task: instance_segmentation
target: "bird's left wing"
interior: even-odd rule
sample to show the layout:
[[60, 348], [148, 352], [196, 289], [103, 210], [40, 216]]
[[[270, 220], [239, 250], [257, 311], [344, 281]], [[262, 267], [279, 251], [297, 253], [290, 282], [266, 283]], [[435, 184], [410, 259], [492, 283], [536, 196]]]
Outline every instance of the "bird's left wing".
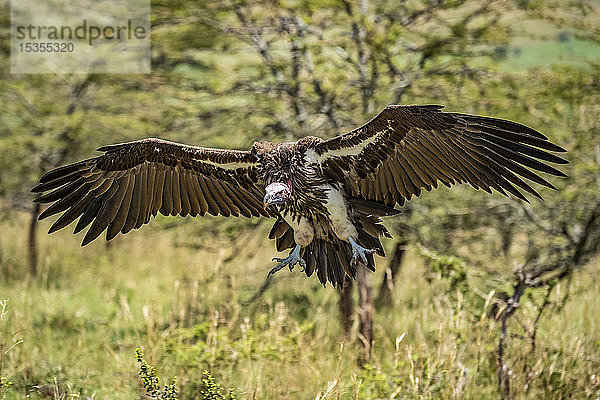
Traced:
[[492, 188], [504, 195], [510, 194], [527, 201], [518, 188], [537, 197], [541, 197], [523, 178], [551, 188], [554, 186], [535, 172], [539, 171], [558, 176], [566, 176], [546, 162], [563, 164], [567, 161], [549, 152], [564, 152], [564, 149], [548, 141], [547, 137], [529, 127], [510, 121], [487, 117], [441, 112], [442, 106], [392, 106], [387, 107], [373, 119], [363, 126], [343, 135], [317, 143], [306, 151], [307, 162], [318, 164], [326, 176], [347, 185], [354, 196], [386, 203], [388, 205], [402, 204], [414, 195], [419, 196], [422, 189], [438, 188], [438, 181], [449, 187], [453, 184], [465, 182], [491, 193]]
[[63, 212], [50, 229], [50, 233], [62, 228], [79, 218], [74, 234], [92, 224], [85, 236], [82, 245], [89, 243], [107, 229], [107, 240], [111, 239], [120, 232], [125, 233], [146, 223], [159, 212], [164, 215], [199, 216], [206, 214], [230, 216], [274, 216], [273, 212], [262, 208], [262, 196], [256, 172], [257, 161], [252, 152], [195, 147], [158, 139], [151, 138], [132, 142], [106, 146], [97, 149], [106, 153], [96, 157], [54, 169], [46, 173], [31, 191], [36, 192], [47, 192], [34, 200], [40, 203], [53, 203], [40, 215], [40, 219]]

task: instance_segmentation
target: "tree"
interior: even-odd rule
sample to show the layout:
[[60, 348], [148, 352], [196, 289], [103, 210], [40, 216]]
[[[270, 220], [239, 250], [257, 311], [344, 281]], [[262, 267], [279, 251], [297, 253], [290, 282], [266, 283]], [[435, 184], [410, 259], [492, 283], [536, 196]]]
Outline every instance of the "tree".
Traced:
[[[211, 49], [221, 54], [244, 49], [249, 46], [256, 51], [234, 67], [226, 85], [211, 90], [215, 96], [248, 95], [253, 97], [242, 113], [262, 122], [261, 131], [270, 139], [292, 140], [319, 131], [329, 133], [320, 136], [334, 136], [367, 120], [385, 104], [401, 102], [408, 98], [425, 103], [454, 99], [461, 92], [477, 90], [484, 92], [498, 56], [498, 49], [508, 44], [508, 23], [501, 20], [499, 10], [505, 7], [504, 2], [490, 1], [482, 2], [460, 1], [456, 2], [430, 1], [395, 4], [363, 1], [360, 5], [343, 1], [325, 8], [320, 4], [303, 4], [292, 8], [269, 2], [230, 2], [212, 6], [208, 4], [192, 21], [221, 34]], [[369, 274], [360, 274], [358, 280], [361, 339], [365, 346], [365, 361], [368, 357], [373, 340], [372, 331], [373, 299]], [[340, 294], [342, 325], [349, 330], [352, 298], [349, 285]], [[390, 279], [383, 287], [387, 288], [393, 283]]]
[[[544, 193], [546, 208], [536, 203], [534, 212], [510, 200], [460, 188], [427, 194], [411, 205], [411, 214], [402, 216], [396, 230], [405, 233], [401, 240], [441, 254], [462, 257], [471, 265], [479, 266], [489, 262], [489, 254], [503, 254], [502, 262], [528, 261], [527, 267], [549, 263], [538, 256], [572, 255], [580, 233], [592, 221], [582, 263], [594, 252], [594, 218], [597, 169], [595, 126], [597, 75], [579, 68], [523, 73], [500, 68], [512, 36], [524, 33], [514, 32], [516, 23], [540, 18], [581, 37], [598, 41], [598, 27], [589, 4], [577, 2], [527, 2], [426, 0], [413, 2], [303, 2], [291, 4], [274, 2], [173, 2], [155, 5], [152, 26], [154, 44], [152, 76], [96, 76], [83, 87], [79, 78], [38, 76], [30, 78], [2, 74], [2, 103], [7, 105], [0, 136], [3, 153], [0, 175], [3, 196], [17, 198], [16, 204], [28, 203], [27, 189], [42, 169], [89, 154], [100, 144], [156, 135], [209, 146], [248, 147], [258, 131], [271, 140], [292, 140], [312, 133], [327, 138], [356, 127], [389, 103], [446, 103], [457, 111], [501, 116], [537, 127], [573, 151], [586, 155], [569, 166], [570, 180], [560, 184], [558, 194]], [[359, 275], [360, 310], [373, 310], [369, 275]], [[360, 329], [365, 347], [365, 361], [373, 342], [371, 311], [361, 317]], [[351, 295], [349, 288], [341, 298], [345, 327], [351, 326]], [[529, 255], [514, 238], [519, 234], [528, 235], [533, 250]], [[508, 301], [514, 277], [507, 273], [500, 278]], [[548, 240], [537, 235], [540, 225], [555, 233]], [[480, 250], [483, 245], [489, 249], [484, 257]]]

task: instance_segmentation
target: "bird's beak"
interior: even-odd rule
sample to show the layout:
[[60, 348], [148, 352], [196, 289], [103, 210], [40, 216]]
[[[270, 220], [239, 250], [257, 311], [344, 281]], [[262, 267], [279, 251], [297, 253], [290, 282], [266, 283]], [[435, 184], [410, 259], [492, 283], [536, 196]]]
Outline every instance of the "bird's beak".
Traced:
[[271, 205], [272, 201], [272, 196], [268, 193], [264, 196], [263, 201], [263, 208], [266, 212], [268, 206]]
[[265, 194], [263, 200], [263, 207], [265, 210], [271, 205], [277, 205], [285, 203], [289, 197], [290, 192], [286, 190], [283, 184], [279, 183], [273, 183], [265, 189]]

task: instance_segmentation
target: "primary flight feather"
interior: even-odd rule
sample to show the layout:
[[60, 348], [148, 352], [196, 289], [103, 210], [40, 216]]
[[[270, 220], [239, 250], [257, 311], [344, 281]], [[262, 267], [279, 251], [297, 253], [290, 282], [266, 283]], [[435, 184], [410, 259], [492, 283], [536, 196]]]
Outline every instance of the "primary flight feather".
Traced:
[[224, 150], [190, 146], [153, 138], [101, 147], [102, 155], [52, 170], [43, 175], [33, 192], [44, 192], [34, 201], [52, 204], [41, 213], [40, 219], [62, 213], [50, 228], [49, 234], [79, 219], [74, 234], [90, 225], [81, 245], [86, 245], [106, 230], [106, 240], [140, 227], [159, 212], [164, 215], [214, 215], [277, 218], [268, 238], [276, 239], [277, 251], [293, 248], [288, 257], [276, 259], [279, 263], [270, 273], [300, 264], [307, 276], [316, 273], [321, 282], [341, 286], [346, 275], [354, 278], [358, 265], [374, 270], [373, 253], [385, 256], [379, 238], [390, 236], [380, 217], [398, 214], [397, 206], [424, 190], [465, 182], [491, 193], [491, 189], [528, 201], [521, 191], [542, 198], [524, 179], [551, 188], [555, 187], [537, 173], [542, 172], [557, 176], [566, 176], [548, 163], [563, 164], [567, 161], [551, 153], [566, 151], [532, 128], [506, 120], [440, 111], [442, 106], [404, 106], [390, 105], [362, 127], [329, 140], [309, 136], [292, 143], [255, 142], [250, 151]]

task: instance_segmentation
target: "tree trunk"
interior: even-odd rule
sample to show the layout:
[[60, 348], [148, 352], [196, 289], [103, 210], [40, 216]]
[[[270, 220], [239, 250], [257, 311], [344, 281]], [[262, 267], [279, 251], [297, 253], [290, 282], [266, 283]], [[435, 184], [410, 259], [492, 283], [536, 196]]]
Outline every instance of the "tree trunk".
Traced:
[[35, 202], [31, 212], [31, 218], [29, 226], [28, 237], [28, 251], [29, 273], [31, 277], [36, 277], [38, 272], [38, 258], [37, 237], [36, 230], [37, 232], [38, 217], [40, 213], [40, 204]]
[[361, 362], [369, 362], [371, 358], [372, 347], [373, 343], [373, 324], [374, 308], [371, 281], [369, 276], [370, 272], [366, 268], [362, 267], [357, 270], [357, 276], [359, 296], [359, 316], [360, 324], [359, 328], [360, 332], [360, 340], [362, 341], [364, 348], [364, 352], [361, 359]]
[[395, 284], [395, 280], [400, 270], [407, 243], [408, 242], [406, 238], [400, 238], [396, 243], [393, 254], [390, 260], [383, 279], [381, 283], [376, 302], [378, 306], [390, 306], [393, 302], [393, 289]]
[[353, 303], [352, 295], [353, 293], [353, 280], [347, 276], [344, 281], [343, 288], [339, 290], [339, 303], [340, 321], [345, 334], [348, 335], [350, 332], [352, 325]]

